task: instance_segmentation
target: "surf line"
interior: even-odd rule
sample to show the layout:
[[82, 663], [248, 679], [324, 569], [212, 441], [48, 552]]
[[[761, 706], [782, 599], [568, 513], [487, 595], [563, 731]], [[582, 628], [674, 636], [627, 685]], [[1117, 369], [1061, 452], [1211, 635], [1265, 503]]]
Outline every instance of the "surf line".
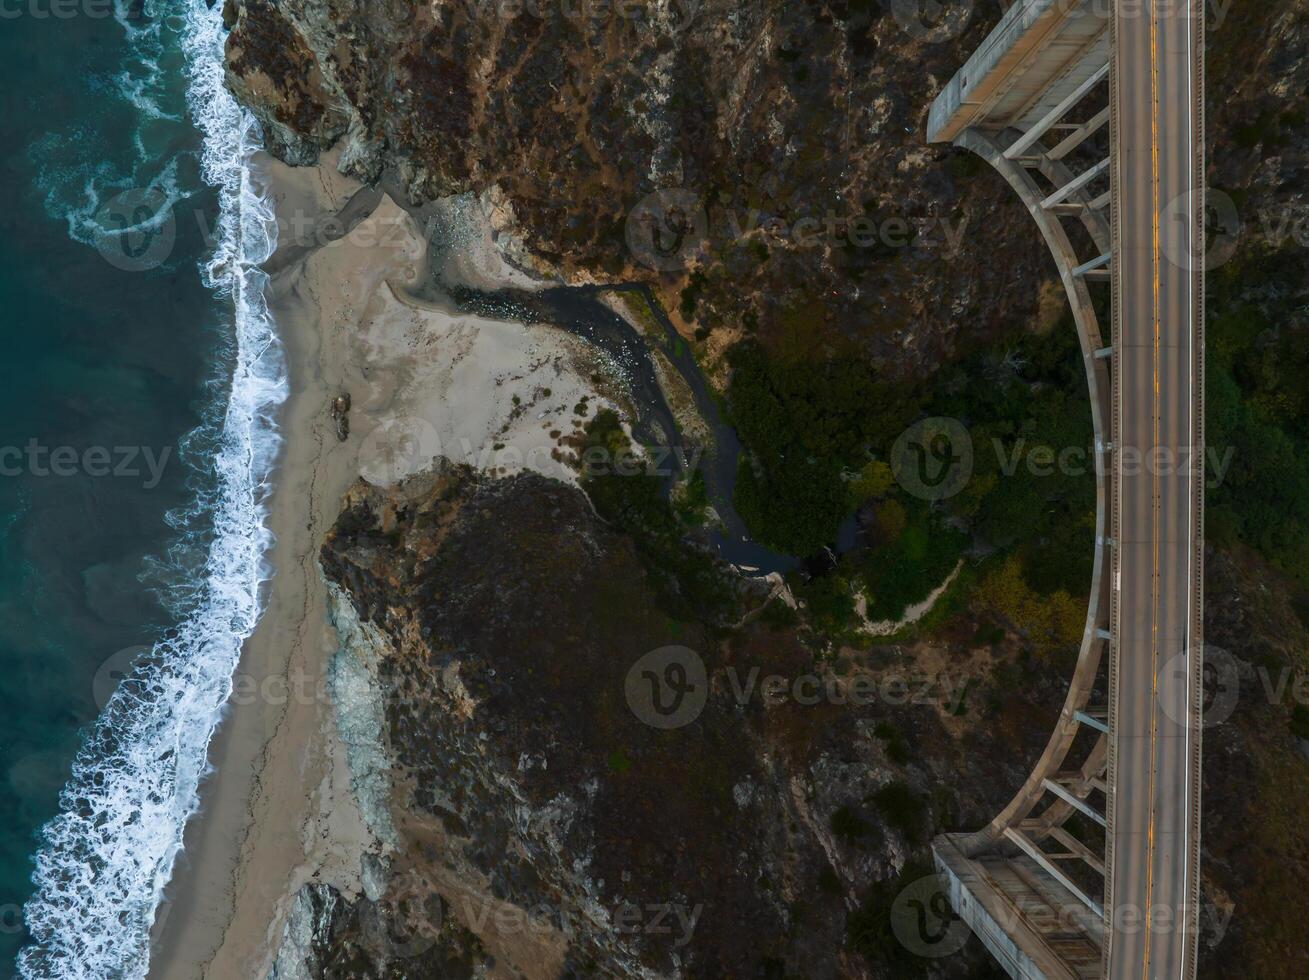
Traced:
[[76, 757], [55, 818], [44, 829], [33, 878], [36, 891], [23, 910], [32, 941], [19, 954], [18, 971], [23, 978], [145, 977], [149, 965], [151, 928], [182, 843], [186, 823], [199, 809], [199, 786], [208, 771], [207, 753], [230, 693], [242, 645], [260, 619], [260, 586], [270, 575], [267, 555], [273, 540], [266, 523], [271, 471], [280, 445], [276, 416], [289, 391], [284, 358], [263, 294], [268, 280], [261, 267], [276, 247], [276, 227], [271, 206], [253, 175], [251, 162], [262, 141], [258, 125], [224, 86], [222, 5], [185, 0], [182, 39], [190, 112], [203, 137], [203, 179], [217, 192], [218, 212], [213, 248], [200, 269], [204, 283], [230, 303], [233, 340], [230, 382], [218, 425], [211, 488], [196, 503], [211, 516], [209, 547], [199, 582], [177, 626], [134, 666], [115, 691]]

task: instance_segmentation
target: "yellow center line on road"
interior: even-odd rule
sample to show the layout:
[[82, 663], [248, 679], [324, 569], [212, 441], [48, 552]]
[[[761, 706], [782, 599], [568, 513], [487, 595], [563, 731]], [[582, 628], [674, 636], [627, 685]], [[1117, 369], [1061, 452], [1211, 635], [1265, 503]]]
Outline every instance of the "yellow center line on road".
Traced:
[[[1156, 812], [1155, 764], [1157, 755], [1158, 655], [1159, 599], [1160, 595], [1159, 530], [1160, 508], [1159, 467], [1155, 466], [1152, 476], [1152, 591], [1151, 618], [1151, 661], [1150, 744], [1145, 906], [1141, 911], [1145, 920], [1142, 978], [1149, 980], [1150, 953], [1150, 909], [1152, 902]], [[1153, 448], [1159, 447], [1160, 423], [1160, 258], [1159, 193], [1158, 31], [1156, 4], [1150, 0], [1149, 21], [1151, 96], [1151, 185], [1153, 326]]]

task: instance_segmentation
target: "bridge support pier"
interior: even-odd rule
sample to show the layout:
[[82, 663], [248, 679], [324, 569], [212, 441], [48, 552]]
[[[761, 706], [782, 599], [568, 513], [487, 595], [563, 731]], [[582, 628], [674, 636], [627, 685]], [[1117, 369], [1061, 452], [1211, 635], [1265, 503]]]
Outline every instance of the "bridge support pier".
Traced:
[[[1083, 355], [1096, 452], [1097, 507], [1092, 581], [1083, 640], [1063, 709], [1044, 752], [1009, 805], [980, 831], [937, 838], [932, 850], [952, 905], [1013, 977], [1091, 980], [1102, 977], [1189, 980], [1195, 976], [1199, 867], [1203, 485], [1190, 471], [1144, 474], [1125, 465], [1125, 458], [1197, 458], [1203, 447], [1203, 0], [1014, 0], [988, 37], [933, 102], [928, 121], [928, 141], [953, 143], [986, 159], [1018, 195], [1045, 240], [1069, 299]], [[1152, 925], [1161, 905], [1169, 925]], [[1101, 329], [1102, 311], [1112, 317], [1111, 330]]]
[[1099, 919], [1080, 902], [1069, 902], [1067, 892], [1037, 864], [1024, 856], [973, 859], [959, 851], [957, 835], [948, 835], [935, 841], [933, 852], [936, 869], [942, 878], [952, 907], [1014, 980], [1089, 980], [1100, 976], [1102, 926]]
[[[1092, 584], [1083, 641], [1065, 703], [1047, 748], [1013, 801], [986, 827], [971, 834], [948, 835], [933, 842], [934, 862], [947, 883], [951, 905], [1013, 977], [1055, 980], [1096, 980], [1102, 975], [1104, 866], [1092, 848], [1064, 828], [1070, 818], [1105, 826], [1104, 805], [1098, 810], [1086, 800], [1103, 789], [1108, 746], [1108, 727], [1089, 706], [1103, 677], [1102, 665], [1111, 639], [1109, 608], [1109, 486], [1105, 467], [1096, 466], [1097, 504]], [[1011, 160], [999, 147], [1013, 136], [1010, 128], [994, 133], [968, 126], [955, 136], [954, 143], [982, 157], [1005, 178], [1032, 216], [1051, 253], [1068, 296], [1083, 355], [1095, 445], [1112, 447], [1110, 409], [1112, 346], [1105, 343], [1086, 271], [1103, 268], [1110, 247], [1108, 223], [1085, 197], [1105, 167], [1090, 178], [1074, 178], [1066, 167], [1051, 160], [1031, 143], [1025, 144], [1028, 160]], [[1074, 205], [1066, 216], [1078, 219], [1100, 257], [1083, 263], [1059, 214], [1047, 206], [1050, 196]], [[1041, 845], [1052, 839], [1063, 856], [1091, 872], [1074, 878], [1060, 869]], [[1061, 186], [1054, 196], [1042, 191], [1031, 169]], [[1065, 768], [1077, 745], [1085, 757], [1070, 773]]]

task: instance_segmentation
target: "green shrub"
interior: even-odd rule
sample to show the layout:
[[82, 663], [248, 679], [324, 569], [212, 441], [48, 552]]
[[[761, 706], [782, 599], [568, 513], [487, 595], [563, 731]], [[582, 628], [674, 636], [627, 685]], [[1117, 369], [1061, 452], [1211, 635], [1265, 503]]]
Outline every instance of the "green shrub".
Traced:
[[[1207, 329], [1206, 440], [1211, 454], [1230, 461], [1221, 481], [1210, 467], [1206, 495], [1206, 531], [1215, 530], [1222, 541], [1241, 540], [1303, 584], [1309, 583], [1309, 400], [1304, 379], [1309, 372], [1309, 328], [1297, 323], [1293, 294], [1276, 287], [1303, 280], [1300, 259], [1277, 253], [1230, 263], [1216, 274], [1210, 296]], [[1247, 290], [1282, 297], [1257, 306], [1242, 299]]]
[[868, 823], [848, 806], [842, 806], [832, 813], [830, 820], [831, 830], [837, 837], [847, 841], [854, 841], [868, 836], [872, 829]]
[[914, 847], [926, 843], [928, 810], [925, 799], [901, 781], [893, 781], [875, 792], [870, 799], [878, 808], [889, 826], [896, 830]]
[[907, 765], [910, 760], [909, 747], [901, 731], [895, 726], [886, 722], [878, 722], [874, 729], [874, 736], [884, 742], [887, 756], [890, 760], [898, 765]]
[[872, 620], [898, 620], [909, 606], [924, 599], [945, 580], [955, 566], [967, 544], [966, 535], [945, 525], [922, 504], [916, 502], [902, 530], [895, 539], [871, 550], [860, 561], [859, 574], [867, 599], [867, 615]]
[[1309, 708], [1302, 704], [1296, 704], [1293, 710], [1291, 718], [1291, 731], [1298, 739], [1309, 740]]
[[744, 445], [735, 498], [737, 509], [759, 541], [786, 552], [803, 555], [814, 553], [834, 540], [838, 526], [851, 510], [849, 483], [843, 478], [844, 471], [865, 465], [869, 449], [884, 455], [915, 413], [911, 397], [902, 385], [876, 379], [868, 368], [854, 357], [828, 358], [818, 361], [771, 356], [755, 342], [743, 342], [731, 350], [730, 361], [733, 372], [728, 394], [731, 416]]
[[898, 877], [873, 884], [858, 910], [847, 918], [847, 931], [851, 947], [877, 968], [877, 975], [899, 979], [926, 976], [931, 961], [918, 955], [906, 948], [896, 935], [891, 921], [896, 900], [905, 889], [922, 878], [935, 873], [931, 863], [921, 859], [907, 861]]
[[848, 580], [835, 572], [814, 579], [806, 584], [797, 587], [798, 596], [804, 602], [811, 621], [814, 625], [829, 632], [840, 633], [854, 628], [857, 622], [855, 601]]
[[[735, 607], [735, 592], [710, 555], [688, 544], [684, 538], [686, 528], [662, 494], [659, 478], [643, 471], [629, 476], [608, 472], [586, 476], [581, 484], [601, 517], [631, 537], [663, 608], [672, 616], [689, 620], [714, 621]], [[614, 412], [602, 409], [587, 426], [583, 453], [602, 446], [613, 460], [630, 449], [630, 442]]]

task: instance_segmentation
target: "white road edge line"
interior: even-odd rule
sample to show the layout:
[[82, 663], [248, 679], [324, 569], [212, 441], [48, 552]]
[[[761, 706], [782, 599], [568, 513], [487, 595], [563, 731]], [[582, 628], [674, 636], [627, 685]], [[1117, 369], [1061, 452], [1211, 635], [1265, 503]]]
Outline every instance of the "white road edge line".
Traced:
[[[1195, 206], [1194, 197], [1195, 149], [1194, 140], [1194, 71], [1193, 32], [1194, 0], [1187, 0], [1186, 34], [1187, 38], [1187, 177], [1188, 181], [1187, 220], [1188, 254], [1191, 266], [1187, 278], [1188, 319], [1187, 328], [1188, 380], [1188, 430], [1193, 440], [1196, 429], [1195, 409], [1194, 346], [1195, 301], [1194, 290], [1196, 277], [1194, 243]], [[1191, 850], [1189, 840], [1191, 825], [1190, 781], [1193, 775], [1191, 761], [1191, 738], [1194, 670], [1190, 658], [1203, 653], [1194, 649], [1192, 632], [1193, 618], [1192, 606], [1194, 579], [1194, 465], [1187, 468], [1187, 615], [1185, 632], [1187, 653], [1186, 720], [1184, 727], [1185, 765], [1183, 823], [1185, 905], [1190, 905]], [[1185, 980], [1190, 936], [1189, 910], [1182, 930], [1183, 944], [1179, 967], [1179, 980]], [[1200, 258], [1202, 275], [1205, 256]]]

